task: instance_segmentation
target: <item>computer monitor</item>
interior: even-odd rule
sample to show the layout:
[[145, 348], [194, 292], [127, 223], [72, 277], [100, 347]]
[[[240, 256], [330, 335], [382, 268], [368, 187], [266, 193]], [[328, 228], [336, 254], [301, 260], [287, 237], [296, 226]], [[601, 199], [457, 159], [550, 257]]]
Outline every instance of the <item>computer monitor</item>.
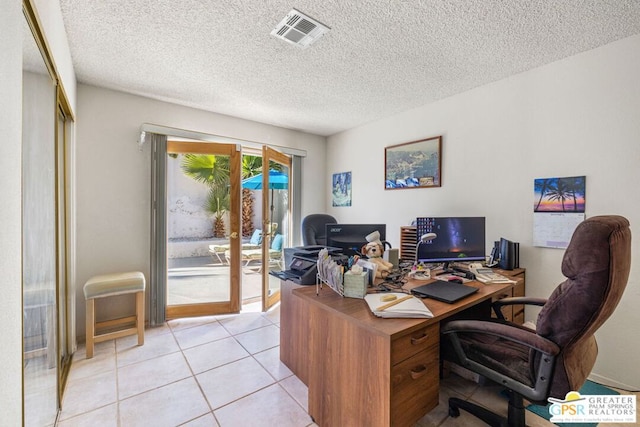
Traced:
[[445, 263], [445, 269], [449, 262], [484, 261], [486, 253], [485, 238], [485, 217], [418, 217], [416, 223], [417, 239], [428, 233], [435, 233], [436, 237], [429, 241], [419, 244], [417, 248], [417, 258], [419, 262], [430, 263]]
[[386, 224], [326, 224], [327, 246], [341, 248], [344, 254], [348, 256], [359, 254], [362, 247], [367, 243], [366, 236], [375, 231], [380, 232], [380, 240], [384, 241], [386, 237]]

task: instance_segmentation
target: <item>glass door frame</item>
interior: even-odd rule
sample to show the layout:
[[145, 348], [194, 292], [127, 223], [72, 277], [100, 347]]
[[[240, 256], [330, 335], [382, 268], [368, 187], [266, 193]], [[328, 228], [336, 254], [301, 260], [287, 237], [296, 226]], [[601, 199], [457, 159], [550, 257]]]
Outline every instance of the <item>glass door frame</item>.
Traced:
[[[292, 181], [291, 177], [292, 161], [291, 157], [272, 148], [265, 145], [262, 150], [263, 161], [262, 174], [263, 183], [262, 206], [263, 229], [267, 233], [263, 233], [262, 250], [262, 264], [264, 267], [262, 270], [262, 311], [266, 311], [279, 302], [281, 293], [279, 288], [270, 295], [269, 279], [269, 271], [270, 255], [269, 251], [271, 244], [272, 232], [271, 203], [272, 203], [269, 179], [269, 173], [271, 162], [278, 163], [286, 167], [289, 186], [287, 186], [288, 195], [287, 200], [289, 201], [287, 207], [288, 217], [291, 218], [291, 193]], [[282, 248], [281, 258], [284, 260], [284, 247], [289, 246], [289, 242], [285, 241]], [[290, 229], [282, 232], [290, 238]]]
[[[42, 65], [42, 69], [36, 69], [50, 78], [52, 84], [45, 89], [51, 96], [46, 100], [51, 102], [40, 106], [41, 110], [29, 116], [22, 113], [22, 122], [29, 124], [28, 128], [38, 130], [38, 138], [44, 146], [52, 147], [52, 155], [45, 167], [51, 168], [53, 178], [50, 189], [53, 203], [48, 206], [53, 236], [51, 262], [53, 287], [44, 300], [32, 301], [24, 295], [32, 290], [25, 281], [25, 254], [22, 255], [23, 269], [22, 275], [23, 309], [22, 327], [23, 337], [22, 352], [23, 364], [22, 381], [22, 401], [23, 425], [55, 422], [60, 410], [72, 356], [76, 348], [75, 325], [75, 293], [71, 286], [75, 260], [75, 245], [72, 222], [74, 212], [72, 179], [74, 155], [72, 144], [72, 130], [74, 115], [39, 18], [33, 0], [22, 0], [22, 10], [26, 28], [23, 41], [23, 71], [34, 72], [32, 60]], [[28, 352], [24, 343], [24, 331], [34, 325], [25, 313], [39, 310], [47, 313], [35, 320], [44, 336], [45, 347]], [[33, 371], [30, 357], [41, 353], [46, 360], [41, 369]], [[45, 388], [38, 389], [41, 377], [55, 375], [55, 388], [46, 384]], [[22, 238], [23, 252], [25, 247], [25, 210], [23, 206], [22, 219], [23, 223]], [[22, 200], [24, 205], [26, 184], [23, 165]], [[50, 135], [37, 127], [46, 121]], [[33, 57], [25, 54], [25, 48], [32, 49], [37, 52]], [[38, 399], [26, 398], [34, 389]], [[33, 256], [37, 258], [45, 258], [39, 249]], [[22, 150], [25, 157], [24, 137], [23, 131]], [[23, 109], [25, 82], [23, 78]], [[25, 58], [30, 66], [25, 69]], [[50, 185], [41, 181], [41, 187]], [[51, 401], [52, 407], [46, 407]]]
[[[229, 301], [198, 303], [169, 306], [165, 303], [165, 315], [167, 319], [208, 315], [236, 313], [240, 311], [241, 296], [240, 291], [241, 286], [240, 237], [241, 226], [240, 222], [241, 202], [241, 162], [242, 156], [241, 147], [237, 144], [229, 144], [205, 142], [194, 142], [174, 141], [168, 140], [165, 158], [169, 154], [192, 153], [229, 156], [230, 176], [230, 199], [229, 224], [230, 228], [229, 269], [229, 275], [230, 297]], [[167, 245], [167, 241], [165, 237], [160, 244]], [[165, 267], [165, 292], [167, 282], [166, 278], [167, 270]], [[164, 208], [166, 213], [166, 199]]]

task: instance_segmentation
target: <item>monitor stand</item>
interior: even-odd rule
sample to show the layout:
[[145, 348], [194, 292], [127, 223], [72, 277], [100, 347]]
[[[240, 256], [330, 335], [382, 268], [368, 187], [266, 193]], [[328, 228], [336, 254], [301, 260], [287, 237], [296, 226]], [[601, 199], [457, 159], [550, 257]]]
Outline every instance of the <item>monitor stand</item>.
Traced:
[[450, 274], [454, 272], [454, 270], [449, 267], [449, 263], [450, 264], [448, 261], [443, 263], [443, 269], [441, 273], [439, 274]]

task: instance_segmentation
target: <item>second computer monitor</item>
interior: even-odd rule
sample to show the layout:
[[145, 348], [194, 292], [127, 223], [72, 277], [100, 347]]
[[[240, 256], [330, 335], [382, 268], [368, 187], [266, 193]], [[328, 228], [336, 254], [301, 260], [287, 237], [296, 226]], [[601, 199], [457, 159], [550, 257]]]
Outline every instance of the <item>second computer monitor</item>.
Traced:
[[326, 224], [327, 246], [341, 248], [346, 256], [350, 256], [360, 254], [361, 248], [367, 243], [366, 236], [377, 230], [380, 234], [380, 240], [383, 241], [386, 239], [386, 224]]
[[417, 249], [417, 257], [420, 262], [428, 263], [478, 261], [484, 261], [486, 253], [485, 236], [485, 217], [418, 217], [416, 223], [417, 239], [428, 233], [435, 233], [436, 237], [429, 241], [421, 243]]

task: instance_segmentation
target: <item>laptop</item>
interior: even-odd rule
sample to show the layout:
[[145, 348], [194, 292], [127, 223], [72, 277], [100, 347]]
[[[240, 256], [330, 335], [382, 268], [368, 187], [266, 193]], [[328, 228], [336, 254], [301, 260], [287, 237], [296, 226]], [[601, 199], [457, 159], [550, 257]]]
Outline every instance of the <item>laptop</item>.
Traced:
[[480, 290], [475, 287], [452, 282], [436, 280], [435, 282], [411, 289], [411, 293], [420, 298], [429, 298], [449, 303], [453, 303]]

